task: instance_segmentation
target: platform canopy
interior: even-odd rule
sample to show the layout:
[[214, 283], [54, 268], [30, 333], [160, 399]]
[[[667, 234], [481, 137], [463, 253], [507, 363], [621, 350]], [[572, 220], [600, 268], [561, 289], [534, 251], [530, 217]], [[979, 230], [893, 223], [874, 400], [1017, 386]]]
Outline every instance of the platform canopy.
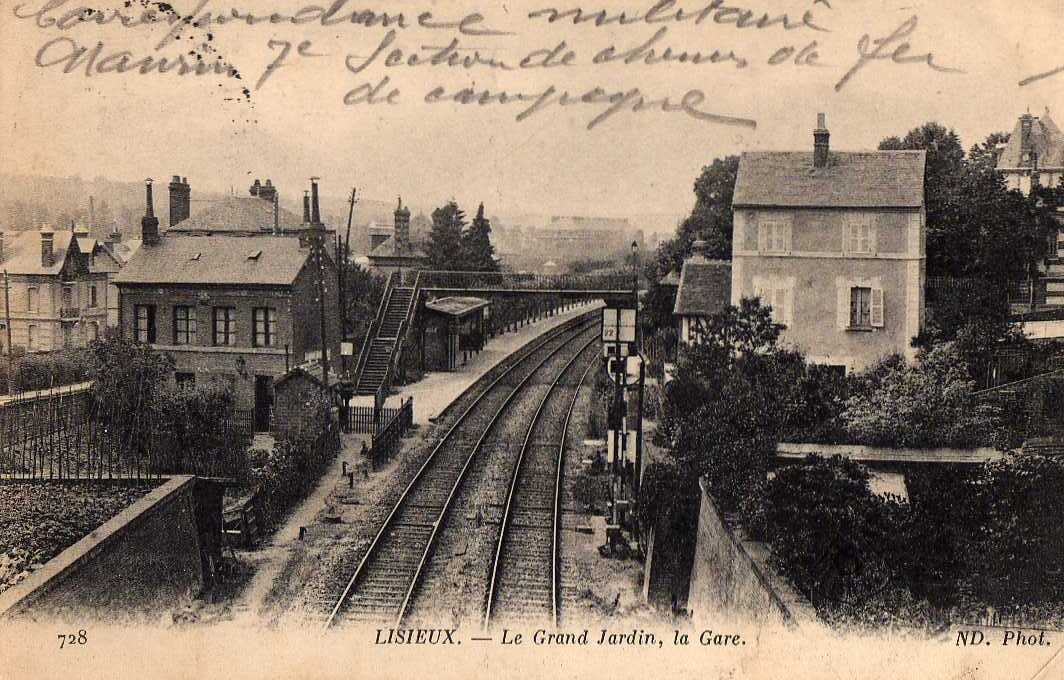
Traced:
[[489, 301], [482, 298], [474, 297], [462, 297], [452, 296], [436, 299], [425, 304], [426, 308], [432, 311], [458, 318], [462, 318], [490, 305]]

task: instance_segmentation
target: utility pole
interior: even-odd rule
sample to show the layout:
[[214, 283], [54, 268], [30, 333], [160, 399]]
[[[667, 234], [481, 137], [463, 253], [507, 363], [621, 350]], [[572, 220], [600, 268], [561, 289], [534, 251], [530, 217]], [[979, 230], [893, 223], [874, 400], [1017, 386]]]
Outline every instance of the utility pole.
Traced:
[[318, 289], [321, 351], [323, 385], [327, 392], [329, 387], [329, 361], [327, 345], [327, 325], [325, 315], [325, 298], [324, 253], [325, 248], [324, 239], [324, 226], [321, 222], [318, 189], [318, 177], [311, 177], [311, 200], [312, 222], [315, 233], [315, 245], [318, 275]]
[[[338, 258], [340, 262], [341, 282], [340, 286], [341, 304], [342, 341], [349, 341], [350, 322], [346, 300], [346, 272], [350, 251], [350, 238], [353, 219], [353, 212], [357, 199], [357, 187], [353, 187], [349, 201], [349, 213], [342, 257]], [[345, 377], [348, 371], [349, 359], [345, 353], [341, 358]]]
[[15, 380], [13, 364], [11, 319], [10, 310], [10, 287], [8, 271], [5, 268], [4, 273], [5, 320], [7, 343], [8, 379], [8, 392], [12, 397], [15, 393]]

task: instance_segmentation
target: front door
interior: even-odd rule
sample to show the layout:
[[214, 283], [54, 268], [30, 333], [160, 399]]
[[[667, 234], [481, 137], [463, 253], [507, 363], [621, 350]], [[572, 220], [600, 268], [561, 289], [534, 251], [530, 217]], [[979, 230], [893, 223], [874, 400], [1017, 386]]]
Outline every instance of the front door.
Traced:
[[267, 432], [270, 428], [270, 417], [273, 401], [272, 376], [255, 376], [255, 428], [256, 432]]

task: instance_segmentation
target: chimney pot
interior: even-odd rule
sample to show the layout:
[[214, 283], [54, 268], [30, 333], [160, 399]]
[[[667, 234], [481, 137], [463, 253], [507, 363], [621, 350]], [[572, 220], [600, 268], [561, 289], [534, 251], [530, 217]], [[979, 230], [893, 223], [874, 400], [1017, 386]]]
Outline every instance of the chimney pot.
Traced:
[[47, 231], [42, 230], [40, 234], [41, 238], [42, 260], [42, 265], [48, 267], [55, 264], [54, 253], [54, 239], [52, 231], [50, 229]]
[[310, 203], [309, 192], [305, 190], [303, 200], [303, 224], [305, 225], [310, 223]]

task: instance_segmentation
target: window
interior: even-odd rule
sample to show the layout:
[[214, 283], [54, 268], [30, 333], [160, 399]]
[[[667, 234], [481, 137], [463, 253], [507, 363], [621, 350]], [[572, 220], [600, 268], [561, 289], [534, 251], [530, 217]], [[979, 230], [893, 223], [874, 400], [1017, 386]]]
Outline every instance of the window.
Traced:
[[175, 306], [173, 309], [173, 340], [175, 345], [184, 345], [195, 344], [197, 329], [197, 321], [195, 308], [190, 306]]
[[37, 326], [33, 325], [28, 325], [27, 350], [32, 352], [37, 349], [36, 345], [38, 340], [37, 335]]
[[791, 226], [788, 220], [778, 218], [776, 219], [761, 219], [759, 229], [759, 248], [760, 252], [781, 253], [789, 251], [791, 247]]
[[72, 291], [70, 287], [63, 287], [61, 293], [62, 307], [67, 308], [72, 307]]
[[134, 305], [135, 331], [135, 338], [138, 342], [147, 343], [156, 343], [156, 330], [155, 305]]
[[855, 286], [850, 289], [850, 328], [877, 328], [883, 326], [883, 289]]
[[35, 287], [29, 287], [27, 293], [27, 311], [33, 312], [37, 312], [39, 302], [38, 289]]
[[870, 216], [862, 216], [851, 220], [847, 225], [847, 233], [846, 252], [856, 254], [869, 254], [873, 252], [874, 232], [872, 221]]
[[91, 341], [95, 341], [99, 339], [99, 323], [94, 321], [89, 323], [89, 333]]
[[89, 289], [90, 301], [90, 308], [95, 308], [98, 306], [97, 289], [96, 285], [91, 285]]
[[255, 308], [253, 311], [254, 333], [253, 343], [255, 347], [271, 347], [275, 345], [276, 341], [276, 310], [272, 308]]
[[761, 281], [755, 280], [754, 287], [755, 296], [760, 299], [762, 306], [770, 307], [773, 322], [782, 325], [790, 325], [793, 321], [793, 307], [792, 286], [789, 282], [773, 281]]
[[229, 307], [215, 307], [213, 310], [213, 344], [216, 346], [232, 346], [236, 345], [236, 312], [235, 308]]

